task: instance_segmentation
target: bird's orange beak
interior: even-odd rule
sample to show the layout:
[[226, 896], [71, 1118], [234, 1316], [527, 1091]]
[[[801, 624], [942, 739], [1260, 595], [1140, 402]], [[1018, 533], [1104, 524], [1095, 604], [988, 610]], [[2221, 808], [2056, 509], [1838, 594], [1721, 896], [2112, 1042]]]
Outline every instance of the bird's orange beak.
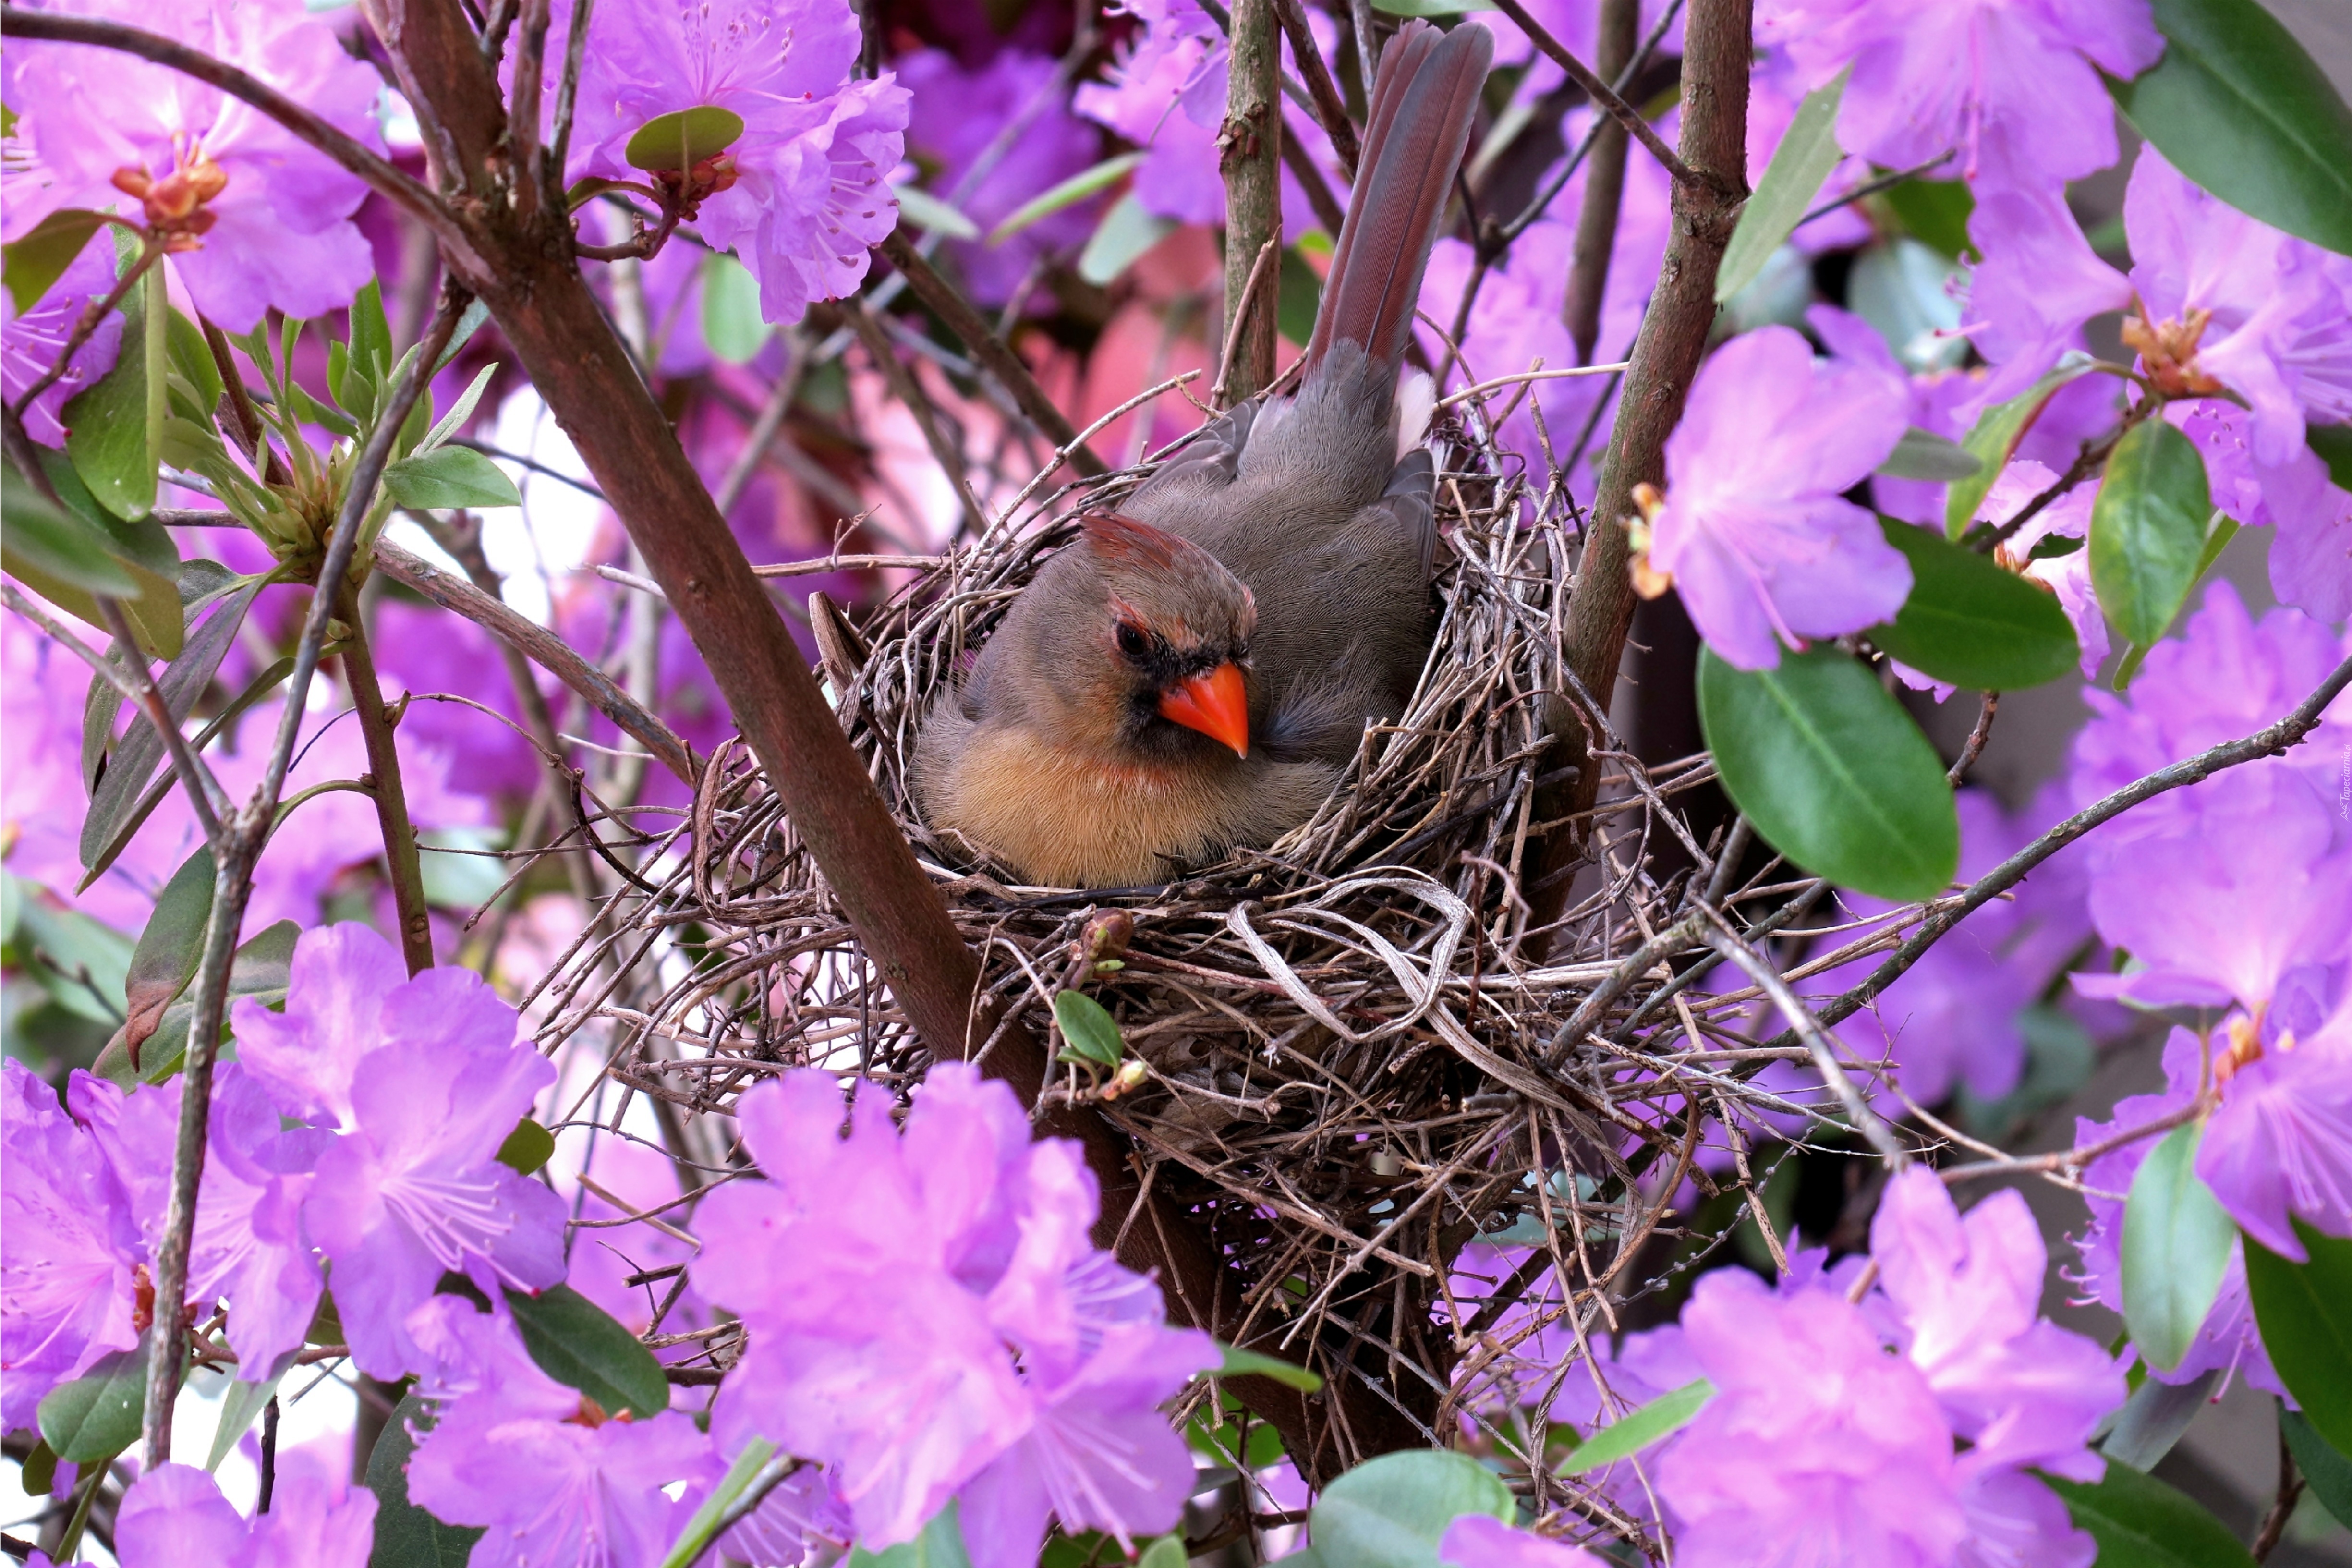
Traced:
[[1233, 749], [1242, 758], [1247, 757], [1248, 730], [1245, 685], [1239, 666], [1227, 662], [1203, 675], [1193, 676], [1161, 695], [1157, 710], [1168, 720], [1204, 734]]

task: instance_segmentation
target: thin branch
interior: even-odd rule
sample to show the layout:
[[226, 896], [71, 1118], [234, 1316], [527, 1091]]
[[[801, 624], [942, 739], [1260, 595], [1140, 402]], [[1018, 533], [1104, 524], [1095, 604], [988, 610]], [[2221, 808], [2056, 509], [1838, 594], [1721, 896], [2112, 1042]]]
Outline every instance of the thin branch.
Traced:
[[1549, 33], [1518, 0], [1494, 0], [1496, 6], [1517, 25], [1542, 52], [1550, 58], [1582, 89], [1596, 106], [1612, 117], [1671, 174], [1679, 185], [1708, 187], [1724, 195], [1744, 196], [1745, 191], [1736, 183], [1727, 185], [1719, 173], [1701, 174], [1668, 146], [1643, 115]]
[[1279, 236], [1268, 238], [1258, 251], [1228, 322], [1228, 330], [1221, 351], [1219, 376], [1210, 394], [1211, 408], [1221, 410], [1230, 407], [1234, 400], [1232, 382], [1246, 328], [1257, 306], [1260, 286], [1274, 269], [1279, 251]]
[[892, 394], [913, 418], [933, 458], [963, 503], [968, 529], [974, 539], [985, 532], [989, 515], [972, 489], [962, 458], [941, 428], [935, 409], [914, 375], [887, 339], [879, 322], [864, 300], [854, 297], [842, 302], [842, 309], [877, 371], [881, 373]]
[[1276, 16], [1289, 42], [1317, 120], [1331, 142], [1343, 178], [1353, 184], [1360, 155], [1355, 128], [1347, 114], [1344, 100], [1312, 34], [1299, 0], [1273, 0]]
[[556, 636], [484, 591], [388, 541], [378, 542], [375, 563], [386, 575], [478, 626], [560, 679], [691, 787], [699, 776], [687, 744], [657, 717], [646, 710]]
[[1833, 212], [1935, 169], [1957, 156], [1956, 148], [1907, 168], [1876, 177], [1808, 212], [1800, 218], [1794, 227], [1801, 227]]
[[[1562, 313], [1580, 364], [1591, 362], [1597, 342], [1601, 312], [1619, 225], [1630, 145], [1624, 126], [1611, 116], [1599, 116], [1596, 122], [1588, 175], [1575, 233]], [[1613, 81], [1632, 66], [1639, 32], [1639, 0], [1601, 0], [1598, 16], [1596, 68]]]
[[346, 581], [341, 588], [341, 617], [350, 630], [341, 658], [361, 730], [369, 764], [369, 775], [395, 910], [404, 958], [412, 977], [434, 965], [432, 936], [415, 826], [409, 815], [394, 731], [395, 719], [384, 704], [356, 594]]
[[1226, 201], [1223, 270], [1225, 316], [1231, 343], [1218, 381], [1236, 402], [1254, 396], [1274, 381], [1276, 347], [1276, 311], [1249, 310], [1253, 280], [1264, 261], [1264, 247], [1280, 247], [1280, 145], [1283, 131], [1278, 89], [1280, 48], [1274, 0], [1240, 0], [1232, 15], [1227, 98], [1219, 140], [1219, 163]]

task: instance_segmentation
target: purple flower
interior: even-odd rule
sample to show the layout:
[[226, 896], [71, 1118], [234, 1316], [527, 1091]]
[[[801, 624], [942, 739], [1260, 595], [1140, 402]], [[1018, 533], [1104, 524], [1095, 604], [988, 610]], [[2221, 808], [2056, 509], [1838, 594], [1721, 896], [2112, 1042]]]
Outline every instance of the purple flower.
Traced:
[[1809, 88], [1824, 84], [1850, 64], [1853, 73], [1841, 102], [1838, 128], [1841, 147], [1887, 168], [1906, 168], [1958, 148], [1964, 176], [1990, 184], [2039, 184], [2053, 188], [2114, 163], [2118, 156], [2112, 110], [2099, 71], [2129, 79], [2155, 62], [2164, 49], [2147, 0], [1947, 0], [1923, 6], [1909, 0], [1766, 0], [1756, 19], [1759, 40], [1790, 52]]
[[2352, 493], [2335, 485], [2326, 463], [2306, 446], [2295, 446], [2283, 464], [2266, 465], [2254, 455], [2253, 415], [2218, 397], [2170, 404], [2164, 415], [2197, 445], [2204, 458], [2214, 506], [2245, 526], [2276, 526], [2269, 560], [2273, 594], [2322, 622], [2340, 622], [2352, 616]]
[[128, 1199], [97, 1142], [64, 1111], [53, 1089], [13, 1058], [0, 1068], [0, 1363], [5, 1373], [0, 1418], [9, 1429], [32, 1426], [37, 1404], [54, 1386], [79, 1376], [107, 1352], [133, 1348], [142, 1328], [136, 1298], [145, 1285], [144, 1256]]
[[[943, 50], [922, 49], [896, 60], [897, 78], [912, 95], [907, 137], [911, 151], [937, 163], [925, 186], [968, 215], [984, 231], [991, 230], [1031, 199], [1087, 168], [1098, 154], [1100, 132], [1072, 115], [1060, 91], [1057, 68], [1051, 57], [1007, 47], [977, 69], [967, 69]], [[996, 246], [958, 241], [950, 247], [973, 300], [993, 308], [1006, 304], [1040, 258], [1082, 247], [1097, 223], [1102, 204], [1098, 198], [1065, 207]], [[965, 191], [979, 161], [1006, 131], [1019, 130], [996, 163]]]
[[[1995, 552], [2000, 563], [2053, 591], [2074, 630], [2080, 649], [2080, 668], [2086, 679], [2094, 677], [2110, 649], [2106, 623], [2091, 582], [2087, 548], [2034, 561], [2030, 555], [2036, 545], [2052, 538], [2086, 540], [2098, 485], [2084, 482], [2048, 503]], [[2009, 464], [1987, 491], [1975, 520], [2001, 525], [2058, 482], [2059, 476], [2041, 463], [2021, 458]]]
[[855, 1530], [849, 1514], [835, 1494], [829, 1479], [820, 1468], [811, 1466], [794, 1471], [768, 1493], [758, 1507], [720, 1538], [719, 1548], [724, 1556], [761, 1568], [792, 1568], [824, 1548], [827, 1556], [846, 1552]]
[[[1959, 411], [1978, 397], [1977, 383], [1962, 372], [1942, 371], [1913, 375], [1903, 367], [1882, 335], [1860, 317], [1832, 305], [1819, 304], [1806, 310], [1805, 319], [1833, 359], [1849, 362], [1904, 381], [1909, 387], [1908, 425], [1956, 440], [1966, 434], [1968, 425]], [[1944, 484], [1874, 475], [1871, 481], [1875, 509], [1885, 515], [1940, 530], [1944, 522]]]
[[[116, 278], [110, 229], [89, 242], [32, 308], [19, 312], [13, 291], [0, 288], [0, 387], [10, 405], [55, 363], [85, 309], [111, 291]], [[117, 358], [124, 322], [120, 312], [109, 311], [65, 373], [26, 410], [26, 430], [38, 443], [61, 446], [67, 434], [60, 415], [65, 403], [108, 374]]]
[[[2071, 1279], [2084, 1298], [2119, 1312], [2122, 1305], [2120, 1253], [2125, 1194], [2157, 1139], [2150, 1137], [2131, 1142], [2094, 1160], [2084, 1171], [2084, 1190], [2090, 1220], [2074, 1242], [2081, 1264]], [[2169, 1384], [2186, 1384], [2210, 1371], [2243, 1374], [2252, 1385], [2282, 1395], [2285, 1391], [2264, 1351], [2247, 1295], [2242, 1245], [2234, 1246], [2218, 1296], [2180, 1364], [2168, 1371], [2149, 1367], [2149, 1375]], [[2116, 1102], [2110, 1121], [2076, 1120], [2075, 1142], [2078, 1146], [2092, 1144], [2181, 1110], [2194, 1100], [2203, 1066], [2199, 1038], [2185, 1029], [2175, 1029], [2162, 1053], [2168, 1085], [2161, 1093], [2127, 1097]]]
[[1481, 1514], [1464, 1514], [1451, 1522], [1438, 1544], [1438, 1559], [1451, 1568], [1607, 1568], [1603, 1561], [1585, 1549], [1517, 1530], [1498, 1520]]
[[189, 1465], [168, 1462], [139, 1479], [124, 1496], [117, 1517], [114, 1545], [122, 1568], [177, 1568], [195, 1562], [227, 1568], [364, 1568], [373, 1548], [377, 1500], [373, 1493], [290, 1466], [278, 1476], [269, 1511], [248, 1521], [226, 1500], [211, 1474]]
[[[897, 213], [887, 178], [901, 160], [909, 95], [889, 79], [849, 81], [861, 36], [856, 13], [840, 0], [810, 0], [782, 7], [763, 0], [715, 0], [711, 3], [600, 7], [592, 14], [587, 67], [581, 83], [575, 165], [567, 174], [639, 180], [624, 155], [631, 136], [654, 119], [703, 106], [723, 108], [742, 119], [744, 132], [724, 153], [667, 177], [696, 216], [699, 235], [714, 250], [734, 250], [760, 279], [762, 316], [775, 323], [798, 321], [811, 300], [852, 293], [866, 273], [869, 249], [895, 226]], [[556, 6], [552, 37], [569, 26], [570, 5]]]
[[248, 1000], [238, 1002], [232, 1019], [243, 1058], [268, 1083], [282, 1110], [328, 1123], [342, 1133], [320, 1157], [302, 1219], [334, 1267], [331, 1282], [355, 1363], [372, 1375], [392, 1379], [418, 1365], [423, 1353], [404, 1327], [408, 1313], [431, 1297], [444, 1271], [461, 1270], [492, 1298], [503, 1285], [535, 1290], [562, 1280], [564, 1207], [551, 1191], [496, 1162], [496, 1151], [555, 1074], [551, 1064], [515, 1039], [516, 1016], [470, 972], [437, 968], [405, 982], [397, 954], [382, 936], [352, 923], [306, 932], [297, 946], [286, 1013], [279, 1016]]
[[[180, 72], [110, 51], [76, 45], [32, 43], [13, 49], [11, 93], [29, 109], [17, 132], [37, 163], [12, 182], [4, 237], [13, 242], [58, 208], [120, 209], [170, 235], [171, 263], [199, 310], [231, 331], [247, 331], [272, 306], [297, 319], [318, 316], [343, 305], [375, 271], [369, 247], [351, 218], [367, 193], [362, 182], [259, 111]], [[370, 146], [382, 146], [373, 111], [382, 86], [371, 68], [344, 52], [331, 28], [293, 0], [165, 0], [161, 6], [105, 0], [72, 7], [163, 33], [241, 67]]]
[[436, 1423], [419, 1443], [407, 1467], [410, 1498], [443, 1521], [488, 1528], [469, 1561], [474, 1568], [567, 1568], [575, 1563], [636, 1563], [658, 1561], [690, 1506], [663, 1489], [679, 1481], [709, 1482], [715, 1468], [709, 1440], [687, 1416], [670, 1411], [644, 1421], [596, 1409], [575, 1390], [555, 1382], [530, 1361], [509, 1318], [481, 1313], [461, 1299], [441, 1295], [424, 1303], [409, 1320], [408, 1332], [433, 1360], [420, 1393], [440, 1402]]
[[[322, 1276], [299, 1219], [321, 1139], [306, 1129], [281, 1134], [278, 1116], [257, 1079], [237, 1062], [221, 1064], [216, 1079], [185, 1300], [204, 1310], [226, 1296], [230, 1304], [229, 1339], [248, 1381], [262, 1381], [301, 1345], [322, 1291]], [[163, 1240], [182, 1096], [181, 1079], [127, 1094], [110, 1082], [78, 1072], [68, 1093], [75, 1117], [95, 1137], [126, 1193], [140, 1227], [145, 1256], [152, 1258]]]
[[1718, 1392], [1652, 1467], [1656, 1491], [1676, 1524], [1677, 1559], [1689, 1568], [1749, 1568], [1760, 1542], [1771, 1542], [1780, 1561], [1869, 1563], [1891, 1568], [1944, 1568], [1966, 1535], [1949, 1427], [1926, 1377], [1909, 1360], [1884, 1353], [1879, 1334], [1841, 1291], [1815, 1289], [1780, 1295], [1743, 1268], [1712, 1270], [1699, 1279], [1681, 1319], [1690, 1351]]
[[2237, 1067], [2222, 1085], [2222, 1102], [2207, 1125], [2197, 1153], [2196, 1171], [2246, 1233], [2277, 1254], [2303, 1262], [2306, 1254], [2290, 1222], [2291, 1215], [2326, 1235], [2352, 1237], [2352, 998], [2346, 999], [2331, 1020], [2311, 1037], [2297, 1041], [2291, 1032], [2273, 1027], [2268, 1041], [2257, 1044], [2255, 1031], [2241, 1023]]
[[1009, 1091], [958, 1064], [934, 1068], [898, 1134], [887, 1100], [867, 1086], [844, 1115], [840, 1086], [825, 1073], [795, 1073], [743, 1097], [738, 1121], [769, 1183], [729, 1185], [706, 1198], [697, 1220], [705, 1243], [699, 1288], [744, 1319], [751, 1348], [720, 1391], [712, 1428], [725, 1448], [755, 1432], [826, 1467], [864, 1543], [876, 1549], [912, 1538], [959, 1489], [1009, 1530], [1041, 1532], [1045, 1510], [1077, 1510], [1088, 1523], [1122, 1534], [1165, 1528], [1190, 1483], [1175, 1484], [1164, 1419], [1148, 1413], [1210, 1358], [1205, 1341], [1161, 1329], [1156, 1290], [1094, 1250], [1087, 1238], [1098, 1205], [1092, 1179], [1070, 1144], [1029, 1142], [1026, 1121]]
[[2094, 253], [2060, 193], [2043, 188], [1990, 190], [1981, 195], [1970, 216], [1968, 231], [1981, 259], [1970, 272], [1966, 329], [1995, 369], [1983, 386], [1981, 399], [1988, 405], [2021, 394], [2067, 351], [2081, 346], [2083, 327], [2095, 315], [2126, 307], [2132, 295], [2129, 281]]
[[1908, 595], [1912, 573], [1869, 511], [1840, 498], [1886, 458], [1906, 427], [1906, 388], [1879, 373], [1835, 362], [1817, 362], [1802, 337], [1775, 325], [1734, 339], [1701, 367], [1682, 421], [1666, 443], [1667, 497], [1649, 524], [1646, 557], [1636, 556], [1636, 580], [1648, 593], [1675, 586], [1705, 639], [1727, 661], [1746, 670], [1773, 668], [1782, 647], [1853, 631], [1892, 617]]

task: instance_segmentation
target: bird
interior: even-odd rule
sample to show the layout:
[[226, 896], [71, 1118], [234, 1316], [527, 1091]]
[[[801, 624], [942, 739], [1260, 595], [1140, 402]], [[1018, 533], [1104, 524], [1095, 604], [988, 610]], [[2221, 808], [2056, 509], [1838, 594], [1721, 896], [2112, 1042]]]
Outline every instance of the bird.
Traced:
[[1428, 655], [1433, 626], [1429, 585], [1436, 536], [1434, 458], [1424, 444], [1434, 397], [1426, 374], [1402, 374], [1420, 288], [1467, 143], [1494, 48], [1491, 34], [1475, 23], [1444, 30], [1416, 20], [1392, 38], [1378, 66], [1359, 166], [1295, 393], [1244, 401], [1209, 424], [1181, 453], [1113, 510], [1091, 510], [1013, 601], [962, 680], [941, 690], [925, 711], [909, 770], [917, 805], [934, 833], [988, 854], [1034, 887], [1102, 889], [1158, 885], [1238, 848], [1265, 847], [1313, 815], [1342, 776], [1368, 725], [1402, 714]]

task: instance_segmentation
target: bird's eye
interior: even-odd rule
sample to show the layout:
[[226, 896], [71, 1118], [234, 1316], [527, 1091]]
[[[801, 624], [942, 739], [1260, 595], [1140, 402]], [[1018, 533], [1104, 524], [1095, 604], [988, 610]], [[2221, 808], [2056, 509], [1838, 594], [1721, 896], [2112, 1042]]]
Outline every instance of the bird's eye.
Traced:
[[1123, 655], [1132, 659], [1141, 659], [1150, 649], [1150, 640], [1145, 631], [1129, 622], [1120, 620], [1116, 628], [1117, 645]]

